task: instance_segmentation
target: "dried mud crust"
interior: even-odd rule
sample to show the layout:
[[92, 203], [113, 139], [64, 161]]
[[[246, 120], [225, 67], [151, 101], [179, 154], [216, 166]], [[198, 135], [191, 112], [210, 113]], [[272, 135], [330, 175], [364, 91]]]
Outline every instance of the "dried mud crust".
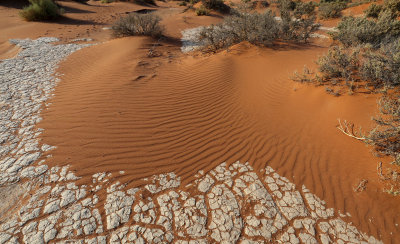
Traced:
[[[223, 163], [205, 175], [201, 171], [197, 174], [194, 182], [182, 188], [180, 180], [174, 173], [156, 175], [148, 179], [143, 179], [148, 183], [141, 187], [127, 189], [125, 185], [118, 182], [111, 183], [112, 175], [104, 172], [93, 175], [92, 185], [76, 185], [77, 177], [65, 167], [54, 167], [35, 179], [36, 183], [32, 188], [33, 195], [25, 199], [27, 204], [19, 209], [17, 216], [11, 218], [1, 226], [0, 243], [42, 243], [50, 241], [65, 241], [77, 243], [232, 243], [239, 241], [243, 243], [263, 243], [270, 241], [281, 243], [380, 243], [376, 239], [358, 231], [352, 224], [345, 221], [331, 209], [325, 207], [325, 202], [314, 195], [304, 186], [299, 190], [285, 178], [280, 176], [272, 168], [267, 167], [259, 178], [248, 163], [244, 164], [237, 162], [229, 166]], [[99, 200], [99, 195], [105, 195], [100, 191], [106, 191], [106, 201]]]
[[0, 120], [0, 184], [3, 190], [11, 189], [25, 189], [17, 194], [19, 205], [13, 200], [2, 201], [1, 209], [13, 209], [3, 214], [0, 224], [0, 243], [44, 243], [48, 242], [73, 243], [260, 243], [270, 242], [287, 243], [345, 243], [380, 243], [376, 239], [358, 231], [356, 227], [345, 221], [345, 216], [339, 215], [332, 209], [327, 209], [324, 202], [314, 195], [303, 185], [300, 189], [269, 167], [260, 172], [255, 172], [249, 164], [237, 162], [231, 165], [223, 163], [207, 173], [199, 171], [193, 182], [185, 186], [181, 185], [180, 178], [173, 173], [161, 174], [145, 179], [142, 187], [130, 188], [119, 182], [113, 182], [113, 174], [106, 172], [93, 174], [91, 184], [85, 185], [79, 184], [79, 178], [66, 166], [48, 168], [45, 159], [54, 147], [41, 144], [38, 139], [41, 130], [34, 127], [40, 119], [40, 112], [44, 103], [51, 95], [57, 80], [54, 74], [58, 62], [73, 52], [85, 46], [72, 44], [62, 45], [51, 45], [55, 38], [41, 38], [36, 40], [14, 40], [23, 50], [16, 58], [4, 60], [0, 64], [0, 105], [2, 106]]

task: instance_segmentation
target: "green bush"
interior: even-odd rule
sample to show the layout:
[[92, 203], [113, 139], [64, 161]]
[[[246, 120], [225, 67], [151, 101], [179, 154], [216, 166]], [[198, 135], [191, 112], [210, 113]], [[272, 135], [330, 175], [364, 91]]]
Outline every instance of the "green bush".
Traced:
[[383, 6], [384, 9], [389, 10], [394, 13], [399, 12], [400, 10], [400, 1], [398, 0], [385, 0]]
[[305, 15], [310, 16], [315, 15], [315, 11], [316, 5], [315, 3], [310, 1], [311, 2], [297, 2], [294, 9], [293, 8], [294, 13], [293, 13], [296, 18], [299, 19], [303, 16]]
[[158, 37], [162, 36], [163, 31], [163, 27], [159, 23], [161, 19], [157, 16], [152, 14], [142, 14], [132, 13], [124, 17], [123, 17], [114, 24], [112, 28], [114, 36], [118, 37], [125, 36], [136, 36], [140, 35], [147, 36]]
[[384, 5], [378, 5], [374, 3], [369, 6], [364, 12], [366, 16], [366, 17], [377, 18], [379, 17], [380, 13], [384, 11], [388, 11], [395, 17], [399, 16], [400, 8], [400, 1], [398, 0], [387, 0], [382, 4]]
[[60, 16], [63, 12], [63, 10], [58, 7], [52, 0], [30, 0], [28, 1], [32, 4], [27, 7], [26, 7], [20, 12], [20, 16], [26, 20], [28, 21], [32, 21], [51, 20], [56, 18]]
[[[352, 93], [359, 87], [371, 92], [383, 92], [383, 96], [379, 102], [380, 116], [372, 119], [377, 123], [377, 127], [365, 135], [361, 132], [353, 134], [352, 128], [345, 124], [345, 134], [372, 145], [378, 154], [391, 156], [395, 164], [400, 165], [400, 49], [400, 22], [397, 18], [400, 0], [387, 0], [382, 7], [373, 4], [366, 12], [367, 17], [374, 17], [373, 19], [350, 17], [346, 17], [338, 24], [338, 32], [332, 34], [337, 41], [330, 49], [327, 54], [323, 56], [317, 61], [319, 73], [315, 74], [306, 71], [303, 75], [296, 75], [295, 80], [302, 81], [312, 81], [324, 85], [346, 85]], [[340, 94], [328, 86], [325, 91], [335, 95]], [[343, 129], [342, 123], [338, 129]], [[398, 171], [392, 174], [398, 175]]]
[[382, 5], [378, 5], [374, 3], [370, 5], [364, 12], [366, 16], [367, 17], [378, 18], [379, 15], [383, 8]]
[[326, 81], [335, 78], [352, 79], [353, 73], [359, 66], [359, 62], [358, 55], [359, 54], [358, 50], [350, 50], [343, 47], [338, 46], [334, 46], [329, 49], [327, 54], [319, 58], [317, 62], [320, 71], [323, 75], [323, 80]]
[[400, 101], [400, 97], [398, 94], [393, 96], [387, 95], [380, 99], [379, 104], [380, 112], [383, 115], [372, 119], [377, 123], [378, 126], [370, 132], [367, 138], [366, 142], [374, 147], [377, 152], [384, 155], [390, 156], [394, 159], [393, 164], [400, 165]]
[[306, 3], [301, 2], [297, 2], [293, 5], [291, 0], [279, 0], [278, 7], [280, 12], [281, 20], [280, 25], [279, 29], [280, 29], [279, 37], [284, 40], [291, 41], [300, 41], [307, 42], [313, 32], [315, 32], [319, 27], [319, 25], [315, 23], [316, 18], [315, 13], [315, 6], [312, 2]]
[[228, 12], [230, 11], [230, 7], [229, 6], [225, 4], [223, 0], [203, 0], [202, 2], [204, 6], [208, 9], [210, 9], [222, 12]]
[[375, 87], [379, 87], [392, 88], [400, 85], [400, 39], [398, 39], [383, 45], [377, 50], [369, 48], [363, 54], [363, 62], [360, 68], [360, 76], [365, 80], [369, 81], [369, 83]]
[[199, 7], [201, 8], [196, 9], [196, 15], [200, 16], [209, 15], [210, 13], [210, 11], [206, 8], [203, 6]]
[[319, 14], [320, 18], [325, 19], [332, 18], [336, 18], [341, 17], [342, 11], [342, 10], [346, 8], [346, 3], [340, 2], [329, 2], [325, 3], [321, 3], [319, 6]]
[[382, 40], [390, 40], [396, 38], [400, 36], [400, 21], [397, 20], [390, 11], [385, 10], [379, 14], [378, 19], [374, 20], [370, 20], [366, 18], [350, 17], [344, 17], [338, 26], [338, 32], [331, 33], [334, 39], [339, 41], [346, 46], [353, 46], [363, 44], [371, 44], [375, 47], [380, 47]]
[[287, 41], [302, 42], [306, 42], [314, 31], [320, 26], [315, 23], [315, 14], [313, 5], [309, 3], [305, 3], [297, 4], [293, 10], [290, 10], [289, 0], [280, 4], [281, 10], [281, 17], [282, 21], [277, 21], [274, 14], [270, 10], [263, 13], [235, 12], [232, 16], [226, 17], [222, 23], [204, 28], [200, 34], [200, 40], [203, 41], [205, 48], [210, 51], [215, 51], [219, 49], [228, 47], [235, 44], [243, 41], [247, 41], [253, 44], [261, 46], [271, 45], [275, 40], [279, 39]]
[[219, 49], [228, 47], [243, 41], [248, 41], [256, 45], [270, 45], [278, 37], [279, 31], [279, 26], [271, 11], [262, 14], [254, 13], [239, 13], [232, 16], [226, 17], [222, 23], [203, 28], [200, 34], [200, 40], [204, 43], [204, 47], [208, 50], [215, 51]]
[[320, 3], [335, 3], [336, 2], [337, 3], [339, 2], [344, 3], [348, 3], [352, 1], [350, 0], [321, 0]]
[[130, 1], [140, 5], [146, 5], [144, 6], [149, 5], [156, 5], [156, 4], [155, 0], [128, 0]]
[[294, 8], [295, 10], [297, 4], [295, 4], [297, 3], [291, 0], [279, 0], [277, 1], [278, 5], [278, 9], [279, 9], [281, 13], [283, 9], [284, 10], [289, 12], [294, 11]]

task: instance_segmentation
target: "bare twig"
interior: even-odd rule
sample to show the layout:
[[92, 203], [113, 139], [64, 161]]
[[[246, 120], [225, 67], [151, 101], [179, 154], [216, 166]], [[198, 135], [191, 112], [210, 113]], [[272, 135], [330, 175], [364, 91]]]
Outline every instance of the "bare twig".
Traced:
[[[351, 124], [344, 120], [343, 125], [340, 119], [338, 119], [339, 125], [337, 127], [340, 131], [346, 135], [355, 139], [364, 141], [368, 139], [367, 138], [362, 136], [357, 136], [354, 132], [354, 124]], [[360, 133], [361, 135], [361, 131], [360, 129]]]
[[360, 181], [357, 187], [354, 188], [354, 191], [357, 192], [361, 192], [365, 190], [366, 189], [366, 185], [368, 182], [368, 180], [364, 179]]
[[382, 171], [383, 171], [382, 168], [382, 162], [379, 162], [377, 166], [377, 172], [379, 176], [382, 180], [386, 180], [386, 179], [383, 174]]

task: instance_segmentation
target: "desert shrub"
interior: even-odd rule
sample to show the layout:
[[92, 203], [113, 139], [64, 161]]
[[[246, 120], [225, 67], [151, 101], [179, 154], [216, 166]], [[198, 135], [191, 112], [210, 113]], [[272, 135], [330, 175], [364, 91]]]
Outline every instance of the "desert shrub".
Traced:
[[133, 2], [140, 5], [156, 5], [156, 4], [155, 0], [110, 0], [113, 1], [124, 1]]
[[275, 40], [280, 39], [285, 41], [306, 42], [314, 31], [320, 26], [315, 23], [315, 5], [312, 3], [296, 3], [293, 8], [290, 0], [280, 0], [279, 5], [281, 13], [281, 21], [276, 20], [274, 14], [269, 10], [262, 14], [258, 13], [245, 12], [235, 11], [231, 16], [225, 17], [224, 21], [220, 24], [210, 26], [203, 29], [200, 34], [200, 38], [207, 50], [215, 51], [219, 49], [228, 47], [234, 44], [244, 41], [248, 41], [253, 44], [263, 46], [272, 44]]
[[298, 19], [305, 15], [307, 16], [311, 16], [315, 14], [316, 3], [315, 5], [315, 3], [310, 1], [311, 2], [297, 2], [293, 10], [294, 12], [294, 16]]
[[132, 13], [124, 17], [123, 17], [114, 24], [112, 28], [114, 36], [118, 37], [125, 36], [135, 36], [140, 35], [156, 37], [162, 36], [163, 28], [159, 23], [161, 19], [157, 16], [152, 14], [142, 14]]
[[364, 4], [369, 3], [373, 1], [377, 1], [375, 0], [360, 0], [356, 1], [352, 0], [354, 1], [346, 1], [347, 5], [348, 6], [345, 8], [350, 8], [358, 6]]
[[391, 88], [400, 85], [400, 39], [391, 42], [387, 44], [381, 46], [379, 50], [367, 49], [363, 54], [363, 62], [360, 68], [360, 76], [365, 80], [370, 81], [370, 84], [376, 87], [380, 87]]
[[60, 16], [63, 12], [63, 10], [58, 7], [52, 0], [30, 0], [28, 1], [32, 4], [27, 7], [26, 7], [20, 12], [20, 16], [26, 20], [29, 21], [52, 20]]
[[343, 18], [341, 22], [337, 25], [338, 32], [332, 34], [334, 39], [338, 40], [346, 46], [356, 45], [364, 43], [374, 43], [379, 42], [378, 27], [375, 21], [369, 20], [365, 18], [360, 18], [349, 16]]
[[210, 11], [206, 8], [203, 6], [199, 7], [201, 8], [196, 9], [196, 15], [201, 16], [205, 15], [209, 15], [210, 13]]
[[101, 3], [105, 3], [105, 4], [113, 2], [113, 0], [101, 0]]
[[261, 7], [265, 8], [270, 6], [270, 3], [268, 1], [264, 0], [258, 0], [254, 1], [248, 1], [251, 5], [251, 6], [254, 10], [257, 7]]
[[179, 3], [179, 6], [187, 6], [187, 2], [185, 1], [183, 1]]
[[351, 0], [321, 0], [320, 3], [330, 3], [339, 2], [346, 3], [351, 2]]
[[386, 90], [400, 85], [400, 39], [398, 39], [382, 45], [379, 49], [372, 48], [374, 47], [369, 44], [357, 47], [334, 46], [330, 48], [327, 54], [319, 58], [317, 62], [319, 70], [322, 75], [322, 81], [326, 82], [334, 80], [338, 79], [346, 82], [346, 85], [351, 85], [355, 82], [362, 81], [373, 91], [379, 88]]
[[374, 3], [370, 5], [364, 12], [366, 16], [367, 17], [378, 18], [379, 15], [383, 8], [382, 5], [378, 5]]
[[397, 95], [389, 95], [382, 97], [378, 103], [381, 115], [372, 119], [377, 123], [378, 126], [370, 132], [366, 139], [366, 142], [371, 145], [373, 145], [376, 151], [382, 154], [390, 156], [394, 159], [393, 163], [400, 165], [400, 101], [400, 97], [397, 93]]
[[288, 0], [281, 0], [278, 5], [279, 10], [281, 18], [280, 27], [280, 32], [279, 36], [284, 40], [299, 41], [307, 42], [313, 32], [315, 32], [319, 27], [319, 25], [315, 23], [316, 18], [315, 13], [315, 6], [312, 2], [306, 3], [301, 2], [297, 2], [293, 6], [292, 1]]
[[378, 5], [374, 3], [369, 6], [364, 12], [366, 16], [367, 17], [378, 18], [381, 12], [385, 11], [389, 11], [394, 17], [398, 16], [400, 11], [400, 1], [396, 0], [386, 0], [382, 5]]
[[334, 46], [329, 49], [327, 54], [319, 58], [317, 62], [319, 70], [323, 75], [325, 80], [328, 80], [333, 78], [337, 78], [352, 79], [354, 71], [359, 67], [359, 62], [358, 58], [359, 50], [349, 50], [343, 47], [339, 46]]
[[262, 14], [254, 13], [239, 13], [235, 15], [227, 17], [224, 20], [221, 24], [213, 25], [209, 27], [205, 27], [200, 33], [200, 40], [203, 42], [206, 49], [213, 51], [230, 46], [243, 41], [248, 41], [251, 43], [258, 45], [270, 45], [278, 37], [279, 29], [278, 24], [271, 11]]
[[400, 1], [398, 0], [385, 0], [383, 6], [384, 9], [389, 10], [394, 13], [399, 12], [400, 10]]
[[228, 12], [230, 11], [230, 7], [229, 6], [225, 4], [223, 0], [203, 0], [202, 2], [204, 6], [208, 9], [210, 9], [222, 12]]
[[342, 10], [346, 8], [346, 3], [342, 2], [329, 2], [325, 3], [321, 3], [319, 6], [319, 15], [322, 19], [335, 18], [341, 17], [341, 14]]
[[296, 2], [295, 2], [291, 0], [279, 0], [277, 1], [278, 5], [278, 10], [279, 8], [280, 12], [284, 11], [289, 12], [294, 11], [296, 7]]
[[346, 46], [353, 46], [361, 44], [371, 44], [375, 47], [379, 47], [383, 40], [389, 40], [400, 36], [400, 21], [397, 20], [390, 11], [382, 11], [379, 15], [378, 19], [372, 20], [366, 18], [350, 17], [344, 17], [338, 26], [338, 32], [332, 33], [333, 38], [339, 41]]
[[[345, 127], [339, 122], [338, 128], [347, 135], [372, 145], [378, 154], [391, 156], [395, 164], [400, 165], [400, 83], [400, 22], [397, 18], [396, 9], [400, 0], [387, 0], [382, 7], [370, 7], [366, 14], [374, 19], [346, 17], [338, 24], [338, 33], [331, 33], [338, 42], [329, 49], [328, 53], [320, 58], [317, 62], [319, 72], [313, 73], [308, 71], [303, 74], [297, 74], [293, 79], [302, 82], [314, 82], [320, 85], [328, 85], [326, 91], [336, 96], [341, 94], [330, 87], [336, 85], [346, 85], [352, 93], [361, 87], [363, 91], [380, 92], [384, 94], [378, 103], [381, 114], [373, 119], [378, 126], [366, 135], [360, 131], [354, 134], [353, 127], [345, 122]], [[392, 174], [398, 176], [398, 171]], [[382, 170], [379, 174], [383, 177]], [[399, 190], [400, 185], [397, 181]]]

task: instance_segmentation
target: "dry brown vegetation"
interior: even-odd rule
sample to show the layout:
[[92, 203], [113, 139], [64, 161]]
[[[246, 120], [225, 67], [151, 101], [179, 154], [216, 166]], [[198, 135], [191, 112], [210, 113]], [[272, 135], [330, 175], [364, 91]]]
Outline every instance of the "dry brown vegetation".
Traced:
[[313, 32], [317, 30], [319, 25], [315, 23], [316, 18], [315, 5], [311, 3], [294, 2], [289, 0], [282, 0], [278, 3], [281, 19], [281, 21], [277, 20], [273, 12], [269, 10], [263, 13], [257, 13], [246, 11], [236, 11], [230, 16], [225, 17], [223, 22], [219, 24], [204, 28], [200, 34], [200, 39], [204, 42], [204, 46], [207, 51], [216, 51], [223, 48], [226, 48], [243, 41], [247, 41], [253, 44], [263, 46], [271, 45], [274, 41], [279, 40], [297, 42], [307, 42]]
[[[339, 121], [338, 129], [347, 135], [373, 146], [376, 153], [383, 156], [391, 156], [393, 164], [400, 165], [400, 56], [400, 22], [397, 18], [400, 4], [396, 1], [388, 0], [382, 5], [372, 5], [366, 12], [368, 16], [376, 18], [370, 19], [363, 17], [346, 17], [338, 24], [338, 32], [332, 33], [333, 38], [339, 42], [330, 48], [327, 54], [323, 56], [317, 61], [319, 73], [315, 74], [307, 70], [301, 74], [296, 74], [295, 80], [303, 82], [311, 82], [323, 85], [334, 86], [343, 85], [349, 89], [350, 93], [356, 92], [360, 89], [370, 92], [383, 94], [378, 103], [380, 114], [372, 119], [376, 122], [376, 127], [367, 133], [363, 133], [361, 129], [357, 132], [351, 123]], [[398, 179], [393, 179], [389, 177], [392, 181], [392, 188], [386, 192], [394, 193], [398, 192]], [[326, 92], [337, 94], [333, 89], [328, 87]]]
[[159, 23], [161, 19], [157, 16], [152, 14], [142, 14], [132, 13], [124, 17], [123, 17], [114, 24], [112, 28], [114, 36], [118, 37], [125, 36], [145, 36], [160, 37], [163, 32], [163, 28]]
[[29, 0], [30, 5], [26, 7], [20, 12], [20, 16], [26, 20], [29, 21], [33, 21], [50, 20], [55, 19], [60, 16], [63, 12], [63, 9], [59, 8], [56, 3], [51, 0]]

